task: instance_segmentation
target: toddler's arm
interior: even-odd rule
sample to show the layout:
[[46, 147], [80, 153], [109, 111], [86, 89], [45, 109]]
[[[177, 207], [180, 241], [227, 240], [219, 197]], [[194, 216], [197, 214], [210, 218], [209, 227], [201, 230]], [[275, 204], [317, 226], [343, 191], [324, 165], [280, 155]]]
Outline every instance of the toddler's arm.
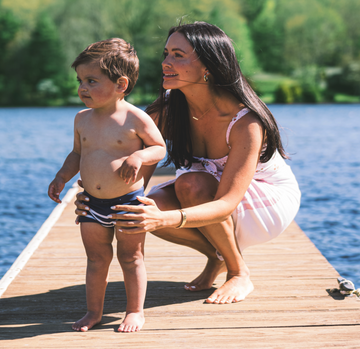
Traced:
[[67, 157], [61, 169], [59, 170], [54, 179], [50, 184], [48, 190], [48, 195], [54, 202], [61, 203], [59, 196], [64, 188], [65, 184], [79, 172], [80, 160], [80, 155], [73, 151], [67, 156]]
[[66, 183], [78, 173], [80, 168], [80, 160], [81, 148], [79, 134], [76, 127], [78, 117], [79, 113], [75, 118], [74, 144], [74, 148], [70, 153], [65, 160], [63, 165], [56, 175], [54, 179], [50, 184], [48, 190], [48, 196], [54, 201], [58, 203], [62, 203], [59, 197], [64, 188]]
[[157, 164], [161, 160], [163, 159], [166, 154], [166, 146], [159, 130], [151, 118], [146, 114], [141, 111], [141, 115], [135, 115], [139, 116], [138, 121], [137, 134], [144, 144], [144, 148], [136, 151], [129, 156], [123, 163], [119, 170], [119, 175], [127, 184], [131, 181], [135, 182], [141, 166], [148, 166]]

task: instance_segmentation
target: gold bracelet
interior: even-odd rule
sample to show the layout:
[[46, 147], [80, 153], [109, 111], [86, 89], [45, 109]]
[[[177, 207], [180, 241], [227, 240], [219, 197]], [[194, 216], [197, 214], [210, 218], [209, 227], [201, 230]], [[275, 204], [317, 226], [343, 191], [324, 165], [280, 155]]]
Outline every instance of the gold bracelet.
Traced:
[[184, 210], [180, 209], [179, 210], [182, 216], [182, 219], [180, 225], [176, 228], [178, 229], [182, 228], [186, 223], [187, 217], [186, 212]]

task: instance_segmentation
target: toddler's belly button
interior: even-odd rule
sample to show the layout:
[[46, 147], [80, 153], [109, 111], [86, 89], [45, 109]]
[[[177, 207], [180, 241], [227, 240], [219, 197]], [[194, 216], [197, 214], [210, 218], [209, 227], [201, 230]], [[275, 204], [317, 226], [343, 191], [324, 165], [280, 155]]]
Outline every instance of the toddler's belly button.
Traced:
[[100, 187], [102, 186], [98, 185], [97, 184], [96, 189], [100, 190], [102, 188]]

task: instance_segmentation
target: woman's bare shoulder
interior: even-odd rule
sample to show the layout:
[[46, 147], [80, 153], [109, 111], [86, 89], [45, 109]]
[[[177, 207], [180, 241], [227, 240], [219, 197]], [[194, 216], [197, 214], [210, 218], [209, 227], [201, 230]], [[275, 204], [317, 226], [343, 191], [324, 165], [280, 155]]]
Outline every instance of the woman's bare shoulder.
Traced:
[[242, 126], [255, 123], [262, 126], [262, 123], [260, 118], [257, 113], [252, 110], [246, 106], [244, 105], [240, 105], [240, 108], [236, 116], [240, 116], [234, 125], [242, 125]]
[[[258, 115], [254, 111], [250, 110], [241, 116], [241, 118], [236, 121], [232, 127], [229, 140], [231, 145], [232, 142], [239, 142], [239, 140], [259, 139], [259, 141], [262, 141], [264, 130], [263, 125]], [[246, 110], [242, 108], [239, 113]]]

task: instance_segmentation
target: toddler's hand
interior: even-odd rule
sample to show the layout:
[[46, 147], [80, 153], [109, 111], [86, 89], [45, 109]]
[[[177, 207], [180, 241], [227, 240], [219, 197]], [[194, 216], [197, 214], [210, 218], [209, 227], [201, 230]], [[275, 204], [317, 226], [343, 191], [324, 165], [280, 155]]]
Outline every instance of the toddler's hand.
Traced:
[[55, 178], [50, 184], [48, 190], [48, 196], [54, 201], [58, 203], [61, 203], [61, 201], [59, 197], [61, 193], [65, 186], [65, 182], [60, 178], [59, 177], [55, 177]]
[[135, 182], [140, 169], [142, 165], [142, 160], [137, 156], [133, 154], [127, 158], [122, 164], [119, 170], [119, 176], [124, 180], [127, 185], [131, 182], [129, 181]]

